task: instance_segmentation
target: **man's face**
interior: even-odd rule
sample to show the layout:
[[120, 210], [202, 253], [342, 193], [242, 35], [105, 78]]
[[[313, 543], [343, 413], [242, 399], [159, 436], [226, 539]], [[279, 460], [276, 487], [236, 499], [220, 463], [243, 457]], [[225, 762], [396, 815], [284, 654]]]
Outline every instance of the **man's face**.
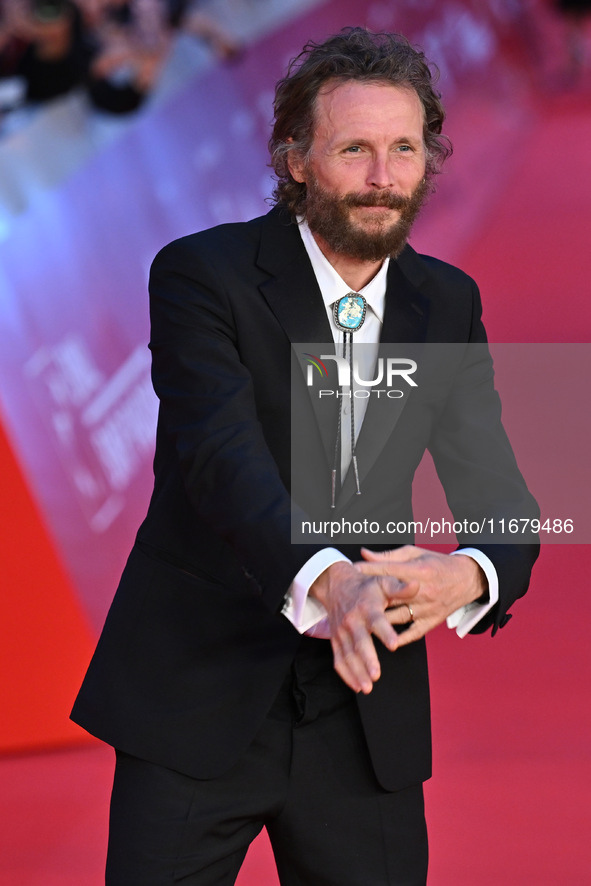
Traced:
[[417, 94], [412, 90], [387, 84], [347, 81], [337, 85], [328, 85], [318, 95], [312, 149], [308, 158], [291, 158], [290, 172], [297, 181], [306, 183], [306, 217], [311, 229], [332, 252], [363, 261], [377, 261], [401, 251], [428, 189], [424, 181], [426, 160], [423, 139], [423, 110]]

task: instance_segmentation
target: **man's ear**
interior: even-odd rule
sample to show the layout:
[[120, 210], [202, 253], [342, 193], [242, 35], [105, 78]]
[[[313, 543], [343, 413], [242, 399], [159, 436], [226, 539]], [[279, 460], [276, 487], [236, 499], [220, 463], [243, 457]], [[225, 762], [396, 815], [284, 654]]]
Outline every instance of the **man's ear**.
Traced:
[[[302, 183], [306, 183], [305, 170], [305, 161], [301, 152], [297, 150], [290, 150], [287, 155], [287, 163], [289, 171], [293, 179], [297, 182]], [[293, 143], [293, 139], [289, 137], [288, 143]]]

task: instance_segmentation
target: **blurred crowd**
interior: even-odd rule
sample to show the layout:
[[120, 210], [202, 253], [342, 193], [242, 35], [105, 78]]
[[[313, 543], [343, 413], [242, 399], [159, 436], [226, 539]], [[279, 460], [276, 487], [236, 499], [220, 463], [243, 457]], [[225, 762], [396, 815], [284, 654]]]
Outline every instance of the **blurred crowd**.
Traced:
[[[239, 54], [240, 46], [218, 21], [201, 8], [205, 0], [0, 0], [0, 134], [9, 113], [17, 108], [43, 104], [76, 88], [84, 89], [93, 107], [112, 114], [125, 114], [138, 108], [151, 93], [170, 54], [176, 36], [180, 31], [208, 44], [219, 58], [229, 59]], [[543, 7], [563, 16], [564, 25], [564, 80], [569, 84], [577, 82], [589, 67], [589, 49], [588, 24], [591, 17], [591, 0], [520, 0], [524, 8], [536, 13]]]
[[566, 74], [572, 81], [576, 82], [584, 71], [588, 63], [588, 42], [586, 28], [591, 12], [591, 0], [555, 0], [555, 6], [565, 19], [566, 27], [566, 44], [568, 63]]
[[0, 112], [21, 104], [45, 103], [76, 88], [85, 88], [93, 107], [115, 114], [126, 113], [137, 109], [151, 92], [168, 57], [175, 34], [182, 31], [206, 42], [219, 57], [229, 60], [239, 52], [239, 46], [217, 21], [199, 8], [199, 0], [0, 0]]

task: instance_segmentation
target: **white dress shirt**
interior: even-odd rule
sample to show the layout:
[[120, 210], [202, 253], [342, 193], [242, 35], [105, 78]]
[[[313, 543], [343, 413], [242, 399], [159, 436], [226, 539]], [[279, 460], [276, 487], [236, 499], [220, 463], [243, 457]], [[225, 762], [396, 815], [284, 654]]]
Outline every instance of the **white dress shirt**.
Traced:
[[[329, 566], [338, 561], [352, 562], [335, 548], [327, 547], [318, 552], [307, 561], [295, 577], [286, 596], [282, 612], [294, 625], [300, 633], [310, 632], [317, 636], [329, 637], [325, 608], [314, 597], [308, 596], [309, 589], [317, 577]], [[385, 305], [389, 259], [386, 258], [376, 275], [359, 292], [366, 300], [368, 307], [364, 323], [354, 334], [355, 343], [363, 344], [363, 361], [372, 364], [366, 368], [372, 370], [377, 358]], [[344, 333], [333, 322], [333, 303], [352, 292], [321, 251], [306, 221], [298, 218], [300, 234], [309, 257], [322, 295], [335, 345], [342, 344]], [[447, 618], [448, 628], [455, 628], [458, 635], [463, 638], [498, 601], [498, 579], [496, 571], [490, 559], [478, 549], [465, 548], [453, 553], [472, 557], [481, 567], [488, 581], [489, 600], [483, 604], [475, 602], [460, 608]], [[341, 472], [343, 477], [351, 460], [350, 434], [342, 433]], [[364, 397], [355, 402], [355, 440], [361, 427], [368, 401]], [[347, 420], [349, 406], [345, 405], [342, 410]]]

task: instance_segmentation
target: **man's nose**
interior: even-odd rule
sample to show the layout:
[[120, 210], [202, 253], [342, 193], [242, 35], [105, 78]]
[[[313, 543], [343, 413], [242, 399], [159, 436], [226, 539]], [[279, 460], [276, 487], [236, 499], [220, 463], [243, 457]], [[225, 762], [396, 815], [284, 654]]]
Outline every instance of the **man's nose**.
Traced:
[[393, 164], [389, 154], [377, 154], [372, 157], [372, 162], [368, 171], [368, 179], [367, 184], [380, 189], [388, 188], [394, 186]]

